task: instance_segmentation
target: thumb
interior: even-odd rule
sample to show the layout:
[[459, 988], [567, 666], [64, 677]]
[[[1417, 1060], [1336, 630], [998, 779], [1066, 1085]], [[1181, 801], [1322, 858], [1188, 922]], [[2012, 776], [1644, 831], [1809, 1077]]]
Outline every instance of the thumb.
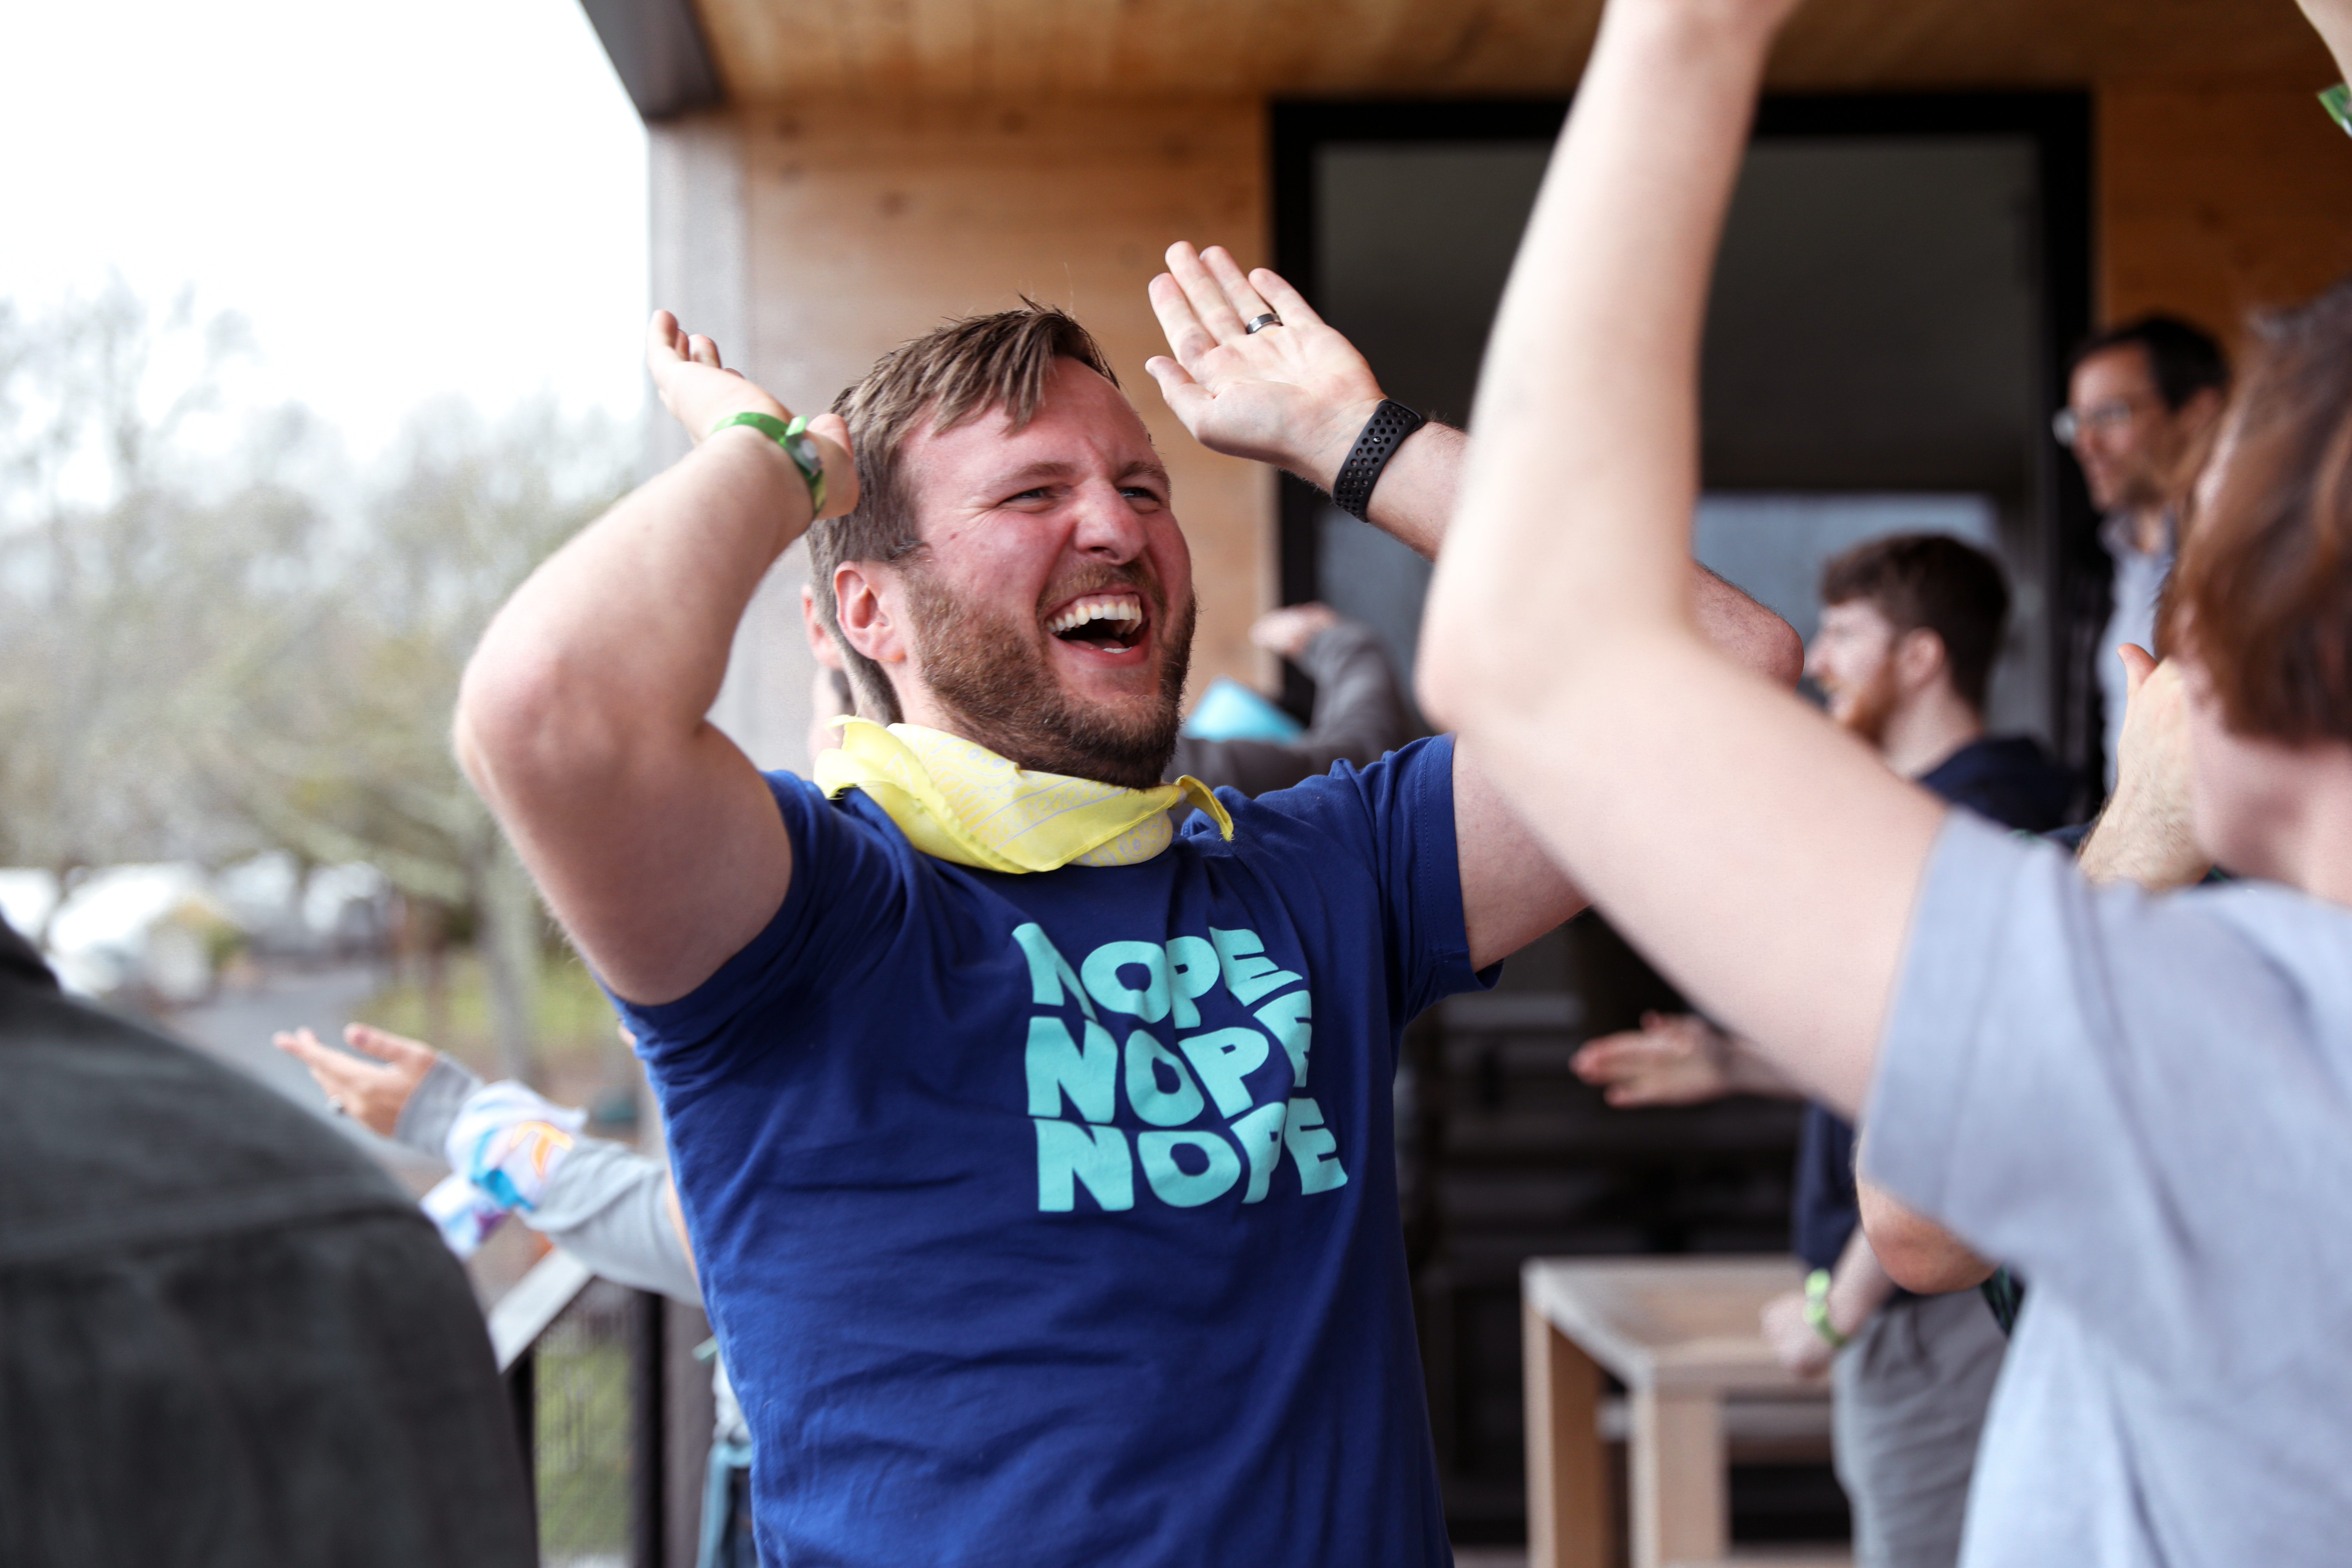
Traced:
[[1154, 356], [1146, 362], [1145, 368], [1158, 385], [1168, 406], [1190, 430], [1193, 428], [1212, 400], [1189, 373], [1174, 360], [1167, 356]]
[[2157, 667], [2158, 662], [2153, 655], [2137, 644], [2126, 643], [2117, 646], [2116, 652], [2126, 669], [2127, 695], [2136, 694]]
[[811, 416], [807, 428], [810, 435], [817, 439], [824, 458], [826, 501], [824, 516], [843, 517], [856, 507], [860, 494], [851, 440], [845, 418], [830, 412]]

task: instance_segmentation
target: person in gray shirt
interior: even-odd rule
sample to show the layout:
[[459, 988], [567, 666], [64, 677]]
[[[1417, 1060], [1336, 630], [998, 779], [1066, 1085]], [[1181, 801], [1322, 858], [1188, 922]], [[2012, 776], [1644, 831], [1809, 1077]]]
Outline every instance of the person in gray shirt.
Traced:
[[[2158, 895], [2087, 882], [2066, 855], [1944, 809], [1801, 707], [1711, 655], [1695, 631], [1683, 570], [1696, 487], [1699, 348], [1709, 270], [1772, 41], [1793, 0], [1612, 0], [1497, 317], [1474, 417], [1481, 433], [1433, 586], [1418, 663], [1423, 707], [1475, 756], [1568, 874], [1706, 1014], [1753, 1040], [1821, 1100], [1866, 1117], [1865, 1175], [1979, 1252], [2016, 1265], [2031, 1282], [1980, 1450], [1962, 1556], [1970, 1566], [2340, 1564], [2352, 1547], [2352, 281], [2267, 324], [2195, 503], [2167, 617], [2191, 758], [2185, 811], [2119, 795], [2094, 835], [2152, 860], [2216, 858], [2244, 880]], [[2352, 5], [2310, 0], [2336, 23], [2352, 23]]]

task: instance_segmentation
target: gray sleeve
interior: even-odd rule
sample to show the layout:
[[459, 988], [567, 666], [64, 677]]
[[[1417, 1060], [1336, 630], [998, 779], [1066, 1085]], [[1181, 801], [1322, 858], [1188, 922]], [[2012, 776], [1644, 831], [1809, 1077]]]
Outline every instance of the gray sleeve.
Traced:
[[2309, 1348], [2308, 1332], [2342, 1329], [2352, 1250], [2352, 914], [2272, 887], [2148, 896], [2131, 889], [2092, 889], [2054, 847], [2022, 842], [1957, 811], [1948, 818], [1921, 888], [1868, 1111], [1867, 1173], [1986, 1254], [2017, 1267], [2032, 1292], [2049, 1292], [2144, 1370], [2198, 1387], [2262, 1374]]
[[526, 1224], [574, 1256], [597, 1275], [636, 1289], [656, 1291], [688, 1304], [700, 1305], [701, 1296], [688, 1254], [670, 1215], [666, 1166], [617, 1143], [585, 1138], [580, 1140], [551, 1173], [536, 1208], [519, 1213]]
[[394, 1142], [438, 1160], [446, 1159], [446, 1139], [465, 1101], [485, 1085], [478, 1075], [445, 1053], [436, 1053], [436, 1061], [403, 1106], [393, 1132]]
[[1317, 684], [1316, 705], [1309, 728], [1291, 742], [1181, 738], [1168, 777], [1189, 773], [1213, 787], [1230, 786], [1254, 796], [1325, 773], [1339, 760], [1365, 765], [1412, 739], [1412, 728], [1394, 669], [1371, 626], [1342, 618], [1318, 635], [1301, 654], [1298, 665]]

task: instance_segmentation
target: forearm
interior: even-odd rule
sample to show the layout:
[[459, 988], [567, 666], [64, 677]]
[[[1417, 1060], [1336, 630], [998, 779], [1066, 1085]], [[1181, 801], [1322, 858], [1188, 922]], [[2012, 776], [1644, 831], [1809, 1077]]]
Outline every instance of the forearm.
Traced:
[[535, 1207], [520, 1215], [526, 1224], [571, 1253], [598, 1275], [633, 1288], [656, 1291], [688, 1304], [699, 1305], [701, 1299], [692, 1265], [672, 1217], [669, 1176], [665, 1167], [619, 1144], [584, 1138], [564, 1156]]
[[1715, 1031], [1723, 1043], [1721, 1065], [1727, 1092], [1780, 1098], [1801, 1098], [1802, 1090], [1750, 1040], [1718, 1030]]
[[1859, 1183], [1861, 1222], [1857, 1240], [1866, 1236], [1882, 1268], [1892, 1281], [1921, 1294], [1937, 1294], [1973, 1288], [1992, 1274], [1997, 1265], [1977, 1255], [1953, 1234], [1904, 1205], [1870, 1182]]
[[810, 505], [806, 485], [782, 447], [754, 430], [738, 426], [711, 437], [677, 464], [627, 497], [539, 567], [495, 617], [464, 673], [457, 720], [461, 760], [496, 808], [540, 788], [572, 790], [664, 744], [684, 748], [701, 731], [724, 675], [736, 626], [768, 567], [808, 526]]
[[1893, 1297], [1898, 1286], [1882, 1266], [1864, 1229], [1858, 1225], [1835, 1264], [1825, 1305], [1831, 1325], [1844, 1336], [1852, 1337]]
[[1340, 759], [1366, 764], [1411, 738], [1410, 720], [1394, 668], [1373, 627], [1343, 619], [1316, 635], [1296, 661], [1317, 685], [1311, 724], [1299, 742], [1321, 759], [1318, 773]]
[[2352, 80], [2352, 4], [2345, 0], [2298, 0], [2301, 9], [2318, 33], [2332, 57], [2340, 79]]
[[1420, 661], [1423, 711], [1460, 728], [1566, 870], [1708, 1016], [1757, 1040], [1815, 1097], [1851, 1116], [1863, 1100], [1919, 879], [1943, 815], [1934, 799], [1891, 778], [1874, 754], [1704, 644], [1687, 552], [1696, 486], [1697, 355], [1709, 265], [1736, 173], [1775, 6], [1612, 2], [1499, 313], [1477, 403], [1478, 443], [1432, 591]]
[[[1693, 623], [1685, 540], [1657, 527], [1605, 526], [1617, 518], [1687, 517], [1696, 500], [1696, 363], [1707, 268], [1743, 143], [1752, 84], [1760, 71], [1766, 40], [1734, 26], [1710, 28], [1688, 18], [1612, 5], [1562, 142], [1551, 163], [1497, 315], [1475, 406], [1479, 445], [1461, 495], [1460, 527], [1484, 536], [1475, 577], [1448, 563], [1432, 605], [1443, 629], [1485, 644], [1498, 662], [1559, 661], [1562, 651], [1603, 647], [1628, 625], [1687, 633]], [[1529, 580], [1546, 585], [1542, 614], [1495, 615]]]
[[2210, 868], [2210, 863], [2197, 845], [2185, 816], [2143, 812], [2128, 795], [2128, 776], [2082, 845], [2076, 860], [2084, 877], [2095, 884], [2132, 883], [2154, 892], [2196, 883]]
[[[1369, 501], [1369, 521], [1425, 558], [1434, 559], [1452, 517], [1469, 447], [1465, 432], [1433, 420], [1422, 426], [1397, 447], [1380, 475]], [[1361, 420], [1351, 415], [1341, 437], [1312, 452], [1292, 456], [1282, 466], [1328, 493], [1375, 404], [1361, 408]]]

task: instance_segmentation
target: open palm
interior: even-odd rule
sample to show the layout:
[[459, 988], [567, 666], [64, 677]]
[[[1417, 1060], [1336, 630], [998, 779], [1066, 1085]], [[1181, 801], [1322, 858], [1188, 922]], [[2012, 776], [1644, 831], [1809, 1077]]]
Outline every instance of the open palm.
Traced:
[[[1297, 291], [1268, 268], [1244, 272], [1221, 246], [1200, 251], [1181, 241], [1166, 253], [1170, 270], [1153, 279], [1149, 294], [1174, 357], [1156, 356], [1146, 363], [1170, 406], [1198, 441], [1220, 453], [1277, 464], [1327, 488], [1383, 395], [1366, 361], [1347, 338], [1323, 321]], [[1271, 312], [1280, 322], [1249, 334], [1245, 323]]]

